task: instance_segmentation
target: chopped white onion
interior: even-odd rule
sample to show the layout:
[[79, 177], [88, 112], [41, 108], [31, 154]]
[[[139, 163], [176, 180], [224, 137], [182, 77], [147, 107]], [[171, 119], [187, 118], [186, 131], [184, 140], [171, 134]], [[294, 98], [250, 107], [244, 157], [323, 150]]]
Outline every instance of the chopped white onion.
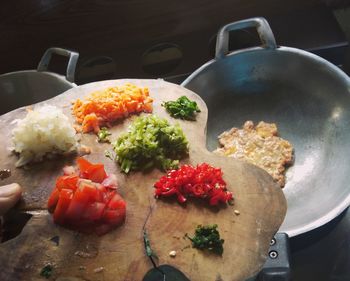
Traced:
[[20, 157], [16, 164], [17, 168], [31, 162], [41, 161], [46, 154], [60, 154], [75, 151], [77, 147], [76, 133], [67, 116], [65, 116], [59, 108], [49, 105], [44, 105], [36, 110], [28, 112], [27, 116], [21, 120], [16, 120], [17, 125], [12, 131], [12, 139], [14, 146], [14, 151], [18, 153]]

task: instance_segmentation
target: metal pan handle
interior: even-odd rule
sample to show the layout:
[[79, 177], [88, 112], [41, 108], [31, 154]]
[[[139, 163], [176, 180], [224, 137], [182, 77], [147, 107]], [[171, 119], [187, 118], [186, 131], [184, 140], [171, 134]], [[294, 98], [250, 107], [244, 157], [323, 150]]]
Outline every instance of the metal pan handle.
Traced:
[[229, 52], [229, 32], [235, 30], [239, 30], [248, 28], [255, 27], [262, 43], [262, 48], [272, 49], [276, 49], [277, 47], [275, 39], [271, 29], [268, 23], [265, 18], [259, 17], [255, 17], [257, 18], [252, 18], [231, 23], [224, 26], [219, 30], [217, 37], [215, 58], [220, 59], [224, 58]]
[[69, 59], [66, 72], [66, 79], [71, 82], [74, 82], [75, 76], [75, 71], [79, 55], [79, 53], [69, 50], [61, 48], [53, 47], [46, 50], [39, 63], [37, 69], [37, 71], [48, 71], [48, 66], [50, 62], [53, 53], [54, 54], [60, 55], [62, 56], [69, 57]]

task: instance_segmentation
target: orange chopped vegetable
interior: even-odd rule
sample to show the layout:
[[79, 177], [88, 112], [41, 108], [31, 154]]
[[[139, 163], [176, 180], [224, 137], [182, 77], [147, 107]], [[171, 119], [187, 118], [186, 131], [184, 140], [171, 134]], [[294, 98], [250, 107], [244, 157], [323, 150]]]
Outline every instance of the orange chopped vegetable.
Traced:
[[73, 105], [73, 113], [75, 116], [78, 123], [82, 125], [82, 129], [84, 133], [92, 131], [96, 133], [99, 132], [101, 126], [108, 126], [115, 121], [126, 117], [133, 113], [148, 112], [152, 112], [153, 108], [152, 105], [153, 99], [149, 96], [149, 92], [148, 88], [140, 88], [130, 83], [126, 83], [125, 85], [121, 86], [112, 87], [99, 91], [94, 92], [89, 95], [83, 100], [77, 99]]

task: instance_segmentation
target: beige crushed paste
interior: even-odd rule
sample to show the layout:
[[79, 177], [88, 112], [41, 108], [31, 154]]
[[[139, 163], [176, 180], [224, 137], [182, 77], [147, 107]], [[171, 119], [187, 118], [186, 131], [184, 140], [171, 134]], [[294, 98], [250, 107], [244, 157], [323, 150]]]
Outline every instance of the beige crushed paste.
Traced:
[[285, 174], [286, 166], [291, 164], [293, 160], [293, 147], [288, 141], [283, 139], [278, 136], [278, 132], [276, 124], [272, 123], [259, 122], [255, 127], [253, 121], [246, 121], [244, 124], [242, 129], [234, 127], [218, 136], [220, 145], [214, 152], [218, 154], [246, 161], [263, 169], [269, 173], [278, 184], [282, 187], [285, 185]]

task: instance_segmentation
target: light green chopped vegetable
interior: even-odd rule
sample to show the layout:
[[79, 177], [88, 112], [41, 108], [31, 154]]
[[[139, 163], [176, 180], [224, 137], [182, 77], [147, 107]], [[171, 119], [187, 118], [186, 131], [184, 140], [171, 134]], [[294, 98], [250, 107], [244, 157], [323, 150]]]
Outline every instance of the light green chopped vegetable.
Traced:
[[98, 137], [98, 141], [101, 142], [110, 142], [109, 138], [107, 137], [111, 135], [111, 134], [107, 129], [106, 127], [102, 127], [98, 133], [97, 135]]
[[147, 170], [156, 167], [163, 170], [178, 168], [179, 160], [188, 154], [188, 142], [182, 130], [178, 124], [174, 125], [170, 125], [167, 120], [153, 115], [136, 118], [129, 128], [127, 133], [122, 134], [113, 144], [114, 151], [116, 152], [116, 160], [121, 166], [122, 171], [126, 173], [132, 170]]
[[194, 120], [195, 118], [195, 114], [199, 112], [200, 112], [200, 110], [196, 102], [189, 99], [185, 96], [182, 96], [175, 101], [169, 101], [162, 103], [162, 107], [163, 105], [172, 117], [177, 118], [188, 120]]

